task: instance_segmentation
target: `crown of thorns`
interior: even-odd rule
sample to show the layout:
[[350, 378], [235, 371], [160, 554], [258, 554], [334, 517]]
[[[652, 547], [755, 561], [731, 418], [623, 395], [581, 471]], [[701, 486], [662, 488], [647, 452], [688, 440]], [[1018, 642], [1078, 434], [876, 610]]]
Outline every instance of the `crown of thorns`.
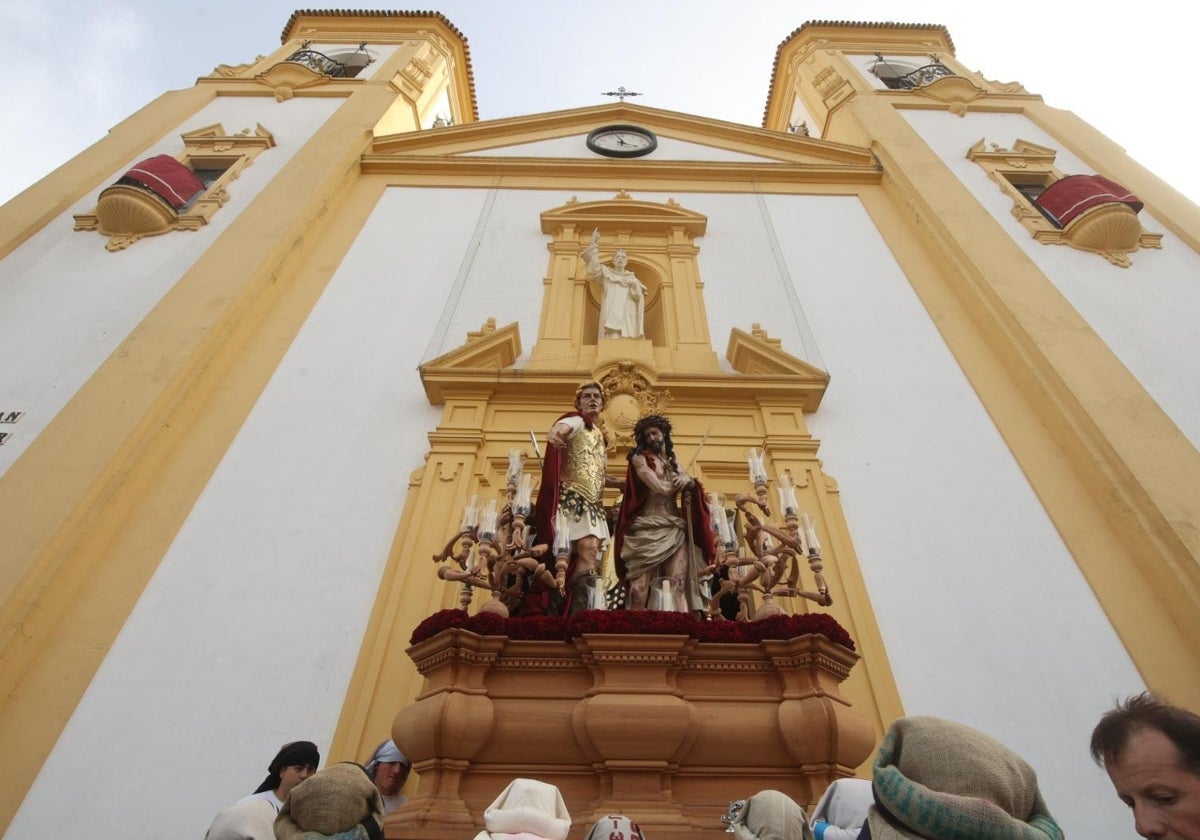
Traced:
[[668, 418], [662, 415], [653, 414], [642, 417], [638, 420], [634, 428], [634, 433], [635, 439], [640, 439], [649, 428], [657, 428], [662, 432], [664, 436], [670, 436], [672, 429], [671, 423]]

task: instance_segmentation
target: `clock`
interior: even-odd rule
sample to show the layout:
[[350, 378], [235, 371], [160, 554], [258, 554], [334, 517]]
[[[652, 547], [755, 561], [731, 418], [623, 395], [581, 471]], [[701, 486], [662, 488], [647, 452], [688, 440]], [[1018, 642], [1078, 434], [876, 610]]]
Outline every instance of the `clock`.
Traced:
[[588, 149], [605, 156], [621, 158], [639, 157], [653, 152], [657, 147], [657, 136], [649, 130], [635, 125], [608, 125], [597, 128], [588, 135], [586, 142]]

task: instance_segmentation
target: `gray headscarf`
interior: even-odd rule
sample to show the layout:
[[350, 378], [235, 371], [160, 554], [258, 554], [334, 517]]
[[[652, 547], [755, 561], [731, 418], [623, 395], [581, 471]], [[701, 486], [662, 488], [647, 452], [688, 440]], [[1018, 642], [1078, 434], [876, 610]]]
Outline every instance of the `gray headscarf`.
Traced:
[[389, 739], [379, 744], [365, 766], [368, 776], [373, 780], [375, 776], [375, 771], [380, 763], [389, 762], [400, 762], [411, 769], [411, 762], [398, 747], [393, 740]]

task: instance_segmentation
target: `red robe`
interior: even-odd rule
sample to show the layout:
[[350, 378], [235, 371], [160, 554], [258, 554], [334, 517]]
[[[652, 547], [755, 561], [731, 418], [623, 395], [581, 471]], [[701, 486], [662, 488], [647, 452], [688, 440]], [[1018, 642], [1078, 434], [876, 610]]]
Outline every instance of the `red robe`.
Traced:
[[[541, 482], [537, 493], [535, 513], [536, 544], [545, 544], [550, 548], [542, 561], [553, 574], [554, 560], [553, 552], [555, 531], [554, 526], [558, 505], [563, 452], [559, 447], [547, 443], [546, 451], [543, 456]], [[517, 615], [546, 615], [552, 590], [544, 588], [541, 583], [534, 581], [517, 611]], [[570, 411], [555, 419], [555, 424], [570, 417], [580, 417], [589, 431], [594, 427], [580, 411]], [[569, 567], [567, 581], [573, 569]], [[570, 563], [573, 568], [574, 560], [573, 555]]]
[[[649, 493], [644, 483], [630, 463], [627, 469], [625, 485], [615, 533], [615, 563], [620, 582], [626, 583], [626, 571], [621, 555], [625, 533], [636, 518]], [[700, 550], [705, 561], [711, 563], [717, 556], [712, 526], [712, 520], [707, 506], [703, 488], [698, 480], [693, 479], [692, 485], [683, 491], [691, 502], [690, 524], [693, 544]], [[655, 457], [650, 452], [642, 452], [652, 470], [655, 464]], [[689, 518], [685, 509], [681, 512], [686, 522]]]

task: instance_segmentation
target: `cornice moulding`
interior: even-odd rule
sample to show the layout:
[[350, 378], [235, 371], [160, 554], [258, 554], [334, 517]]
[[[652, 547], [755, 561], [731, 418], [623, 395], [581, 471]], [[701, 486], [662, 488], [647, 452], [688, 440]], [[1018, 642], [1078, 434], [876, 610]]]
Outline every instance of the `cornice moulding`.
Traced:
[[878, 167], [773, 163], [670, 161], [631, 161], [548, 158], [472, 157], [434, 157], [367, 154], [360, 159], [363, 174], [389, 174], [454, 177], [485, 174], [492, 176], [538, 176], [576, 184], [576, 189], [591, 188], [578, 179], [625, 179], [631, 184], [656, 180], [766, 182], [806, 184], [876, 185], [881, 182], [882, 174]]

